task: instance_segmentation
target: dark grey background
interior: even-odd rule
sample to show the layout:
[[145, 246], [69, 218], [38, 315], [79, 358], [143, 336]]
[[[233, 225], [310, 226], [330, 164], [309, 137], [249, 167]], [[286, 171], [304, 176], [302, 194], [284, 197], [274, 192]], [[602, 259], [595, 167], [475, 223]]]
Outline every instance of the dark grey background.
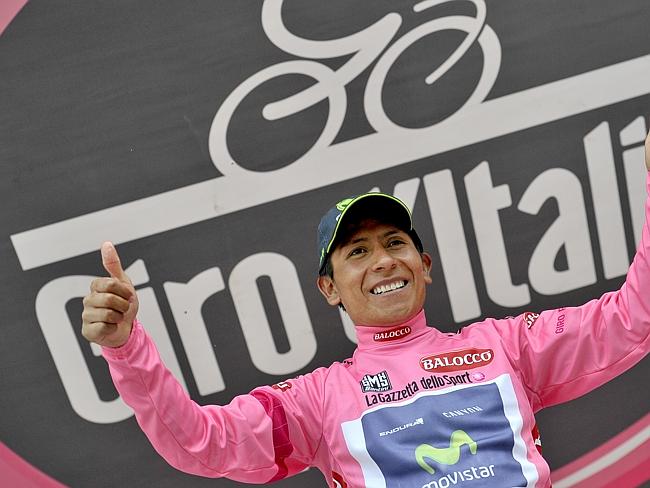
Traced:
[[[34, 314], [36, 292], [46, 283], [60, 276], [102, 273], [98, 252], [26, 271], [21, 269], [9, 235], [219, 176], [208, 155], [208, 133], [216, 110], [237, 85], [262, 68], [294, 57], [273, 46], [261, 28], [259, 1], [206, 2], [137, 1], [88, 2], [55, 0], [29, 2], [0, 38], [0, 230], [1, 309], [0, 360], [0, 440], [28, 461], [69, 486], [239, 486], [227, 480], [206, 480], [178, 473], [157, 456], [132, 419], [108, 426], [87, 422], [73, 412]], [[591, 199], [581, 138], [604, 120], [610, 123], [614, 135], [638, 115], [649, 116], [650, 95], [628, 101], [228, 215], [121, 245], [119, 250], [125, 264], [144, 259], [193, 397], [201, 403], [223, 403], [259, 384], [283, 379], [258, 372], [250, 361], [228, 289], [209, 299], [203, 310], [228, 389], [202, 398], [195, 389], [162, 286], [163, 281], [185, 282], [207, 267], [219, 266], [226, 280], [235, 264], [251, 254], [270, 250], [287, 256], [297, 268], [318, 344], [317, 356], [301, 373], [349, 356], [354, 346], [345, 336], [336, 310], [327, 306], [314, 287], [316, 260], [313, 242], [317, 220], [333, 201], [378, 185], [389, 192], [397, 182], [451, 168], [466, 228], [483, 315], [499, 317], [525, 311], [493, 305], [485, 292], [462, 178], [482, 160], [489, 160], [494, 184], [508, 183], [515, 203], [536, 175], [551, 167], [566, 167], [580, 177], [587, 202]], [[488, 98], [495, 98], [650, 53], [648, 34], [650, 11], [646, 0], [608, 1], [561, 1], [503, 0], [488, 2], [488, 21], [501, 41], [503, 56], [498, 78]], [[650, 397], [647, 382], [649, 366], [647, 359], [621, 377], [574, 402], [542, 412], [538, 417], [548, 461], [554, 469], [593, 449], [647, 413]], [[480, 75], [481, 53], [475, 47], [438, 83], [428, 88], [419, 81], [429, 66], [444, 60], [463, 37], [448, 31], [407, 51], [389, 74], [384, 93], [385, 110], [399, 125], [422, 128], [445, 118], [459, 107]], [[296, 76], [270, 81], [245, 100], [233, 119], [228, 136], [234, 158], [253, 170], [272, 170], [289, 163], [313, 144], [328, 113], [325, 101], [285, 120], [267, 122], [259, 114], [259, 106], [310, 84], [307, 78]], [[295, 34], [314, 39], [336, 38], [356, 32], [393, 10], [403, 15], [398, 37], [423, 22], [412, 10], [413, 2], [289, 1], [282, 12], [287, 25]], [[528, 261], [536, 243], [558, 212], [550, 203], [536, 216], [521, 214], [514, 206], [500, 212], [515, 284], [526, 281]], [[429, 322], [445, 330], [456, 330], [443, 280], [422, 188], [415, 206], [415, 218], [426, 247], [434, 252], [434, 278], [426, 307]], [[587, 207], [599, 282], [592, 286], [555, 296], [532, 295], [531, 311], [580, 303], [621, 285], [622, 279], [603, 279], [592, 207]], [[367, 71], [348, 85], [348, 112], [336, 143], [372, 133], [361, 104]], [[260, 282], [279, 350], [287, 345], [269, 286]], [[104, 363], [86, 351], [87, 359], [105, 398], [115, 397]], [[473, 11], [469, 2], [460, 1], [428, 11], [425, 18]], [[309, 473], [276, 486], [326, 486], [319, 473]], [[79, 299], [67, 305], [71, 317], [78, 317], [82, 306]], [[628, 212], [623, 205], [630, 250], [634, 244]], [[622, 179], [621, 148], [616, 147], [618, 178]], [[337, 68], [345, 59], [322, 61]]]

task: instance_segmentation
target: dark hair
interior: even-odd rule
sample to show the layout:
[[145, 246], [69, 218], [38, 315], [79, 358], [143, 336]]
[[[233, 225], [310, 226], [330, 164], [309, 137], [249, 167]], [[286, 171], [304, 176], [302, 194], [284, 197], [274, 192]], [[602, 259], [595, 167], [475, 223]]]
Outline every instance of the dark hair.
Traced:
[[319, 273], [319, 276], [327, 276], [332, 279], [333, 279], [333, 269], [331, 261], [331, 256], [332, 255], [328, 254], [325, 259], [325, 262], [322, 268]]

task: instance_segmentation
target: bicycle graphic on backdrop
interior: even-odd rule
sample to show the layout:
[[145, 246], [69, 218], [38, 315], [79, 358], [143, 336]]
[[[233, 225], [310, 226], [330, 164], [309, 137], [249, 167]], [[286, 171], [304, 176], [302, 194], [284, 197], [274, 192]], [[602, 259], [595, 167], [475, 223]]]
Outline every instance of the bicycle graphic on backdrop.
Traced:
[[[265, 0], [261, 14], [264, 31], [271, 42], [287, 53], [308, 59], [286, 61], [264, 68], [241, 83], [226, 99], [216, 113], [209, 134], [209, 149], [212, 161], [223, 176], [254, 172], [237, 164], [228, 148], [226, 137], [231, 118], [245, 97], [262, 84], [280, 76], [296, 74], [312, 78], [316, 82], [302, 91], [264, 106], [261, 113], [266, 120], [273, 121], [298, 113], [326, 99], [329, 105], [327, 120], [316, 142], [293, 165], [308, 161], [310, 155], [331, 145], [343, 124], [347, 107], [346, 85], [358, 76], [376, 60], [366, 83], [363, 104], [366, 117], [373, 129], [379, 133], [403, 128], [391, 120], [385, 112], [382, 101], [382, 92], [388, 72], [403, 52], [422, 38], [435, 33], [448, 30], [463, 31], [467, 36], [445, 61], [425, 78], [425, 84], [433, 84], [455, 65], [475, 42], [481, 47], [484, 60], [482, 72], [473, 92], [450, 118], [472, 105], [480, 104], [486, 97], [495, 82], [501, 62], [501, 46], [495, 33], [486, 22], [486, 6], [484, 0], [463, 0], [474, 4], [475, 16], [453, 15], [430, 20], [409, 31], [389, 46], [402, 22], [402, 17], [396, 12], [389, 13], [367, 28], [346, 37], [323, 41], [315, 41], [296, 36], [285, 27], [281, 13], [283, 0]], [[414, 5], [413, 9], [417, 14], [435, 6], [461, 0], [424, 0]], [[351, 55], [350, 59], [336, 70], [314, 60], [334, 58]]]

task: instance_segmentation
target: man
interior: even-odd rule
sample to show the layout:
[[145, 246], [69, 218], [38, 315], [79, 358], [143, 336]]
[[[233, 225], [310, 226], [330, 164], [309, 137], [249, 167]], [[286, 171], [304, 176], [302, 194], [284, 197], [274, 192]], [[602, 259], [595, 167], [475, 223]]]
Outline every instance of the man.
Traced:
[[[139, 424], [159, 453], [172, 465], [188, 473], [258, 483], [278, 480], [312, 466], [320, 468], [331, 486], [473, 487], [550, 486], [550, 472], [536, 445], [534, 414], [542, 408], [576, 398], [623, 372], [644, 357], [650, 348], [650, 303], [645, 297], [650, 286], [650, 230], [646, 221], [641, 244], [622, 289], [582, 305], [500, 320], [488, 319], [465, 328], [457, 334], [446, 334], [427, 326], [423, 310], [426, 285], [430, 284], [431, 257], [424, 251], [405, 204], [389, 195], [369, 194], [341, 201], [320, 220], [318, 239], [320, 253], [318, 287], [330, 305], [343, 307], [356, 325], [358, 346], [351, 359], [272, 386], [260, 387], [224, 406], [198, 406], [189, 398], [162, 363], [142, 325], [136, 319], [138, 300], [132, 284], [123, 270], [114, 247], [109, 242], [102, 245], [102, 260], [110, 277], [94, 280], [84, 301], [83, 334], [88, 340], [101, 344], [115, 383], [124, 401], [134, 409]], [[650, 136], [646, 141], [646, 165], [650, 171]]]

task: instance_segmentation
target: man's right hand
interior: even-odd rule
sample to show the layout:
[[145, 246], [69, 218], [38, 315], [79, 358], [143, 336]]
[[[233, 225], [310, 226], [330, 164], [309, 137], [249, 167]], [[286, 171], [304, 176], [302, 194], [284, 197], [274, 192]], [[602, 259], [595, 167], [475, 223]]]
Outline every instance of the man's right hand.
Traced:
[[98, 278], [92, 281], [89, 294], [83, 299], [84, 309], [82, 315], [82, 334], [88, 341], [109, 347], [118, 347], [126, 343], [130, 335], [133, 321], [137, 313], [139, 304], [135, 289], [130, 279], [123, 270], [118, 254], [113, 244], [109, 242], [104, 242], [101, 248], [102, 262], [110, 277]]

